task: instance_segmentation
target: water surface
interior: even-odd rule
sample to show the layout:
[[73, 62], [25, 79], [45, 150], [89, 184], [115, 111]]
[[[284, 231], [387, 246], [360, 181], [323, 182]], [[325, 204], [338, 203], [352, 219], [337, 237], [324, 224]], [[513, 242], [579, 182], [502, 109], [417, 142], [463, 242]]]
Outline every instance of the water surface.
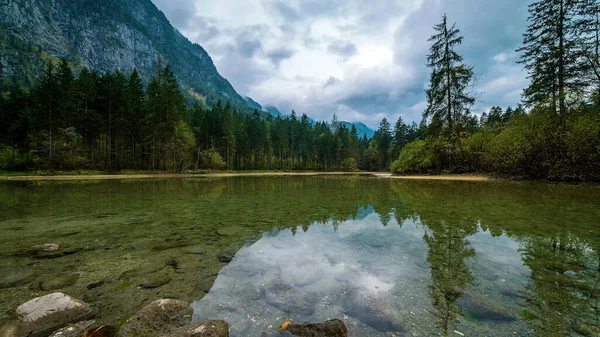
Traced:
[[[80, 182], [8, 182], [0, 184], [0, 266], [0, 308], [0, 322], [9, 318], [10, 310], [29, 299], [56, 290], [83, 299], [99, 309], [99, 321], [117, 325], [145, 304], [157, 298], [171, 297], [193, 302], [195, 320], [219, 318], [229, 320], [232, 336], [286, 335], [275, 330], [284, 320], [317, 322], [332, 318], [342, 318], [353, 336], [430, 336], [434, 335], [537, 336], [592, 336], [600, 334], [599, 270], [600, 250], [600, 187], [538, 183], [407, 181], [362, 177], [320, 176], [316, 177], [251, 177]], [[30, 246], [53, 242], [74, 249], [66, 256], [45, 259], [25, 254]]]

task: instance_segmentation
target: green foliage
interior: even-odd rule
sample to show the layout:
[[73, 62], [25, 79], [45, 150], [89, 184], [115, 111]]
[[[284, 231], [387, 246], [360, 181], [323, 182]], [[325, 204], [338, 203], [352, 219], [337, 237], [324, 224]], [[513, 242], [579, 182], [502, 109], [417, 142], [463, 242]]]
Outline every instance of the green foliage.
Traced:
[[199, 163], [199, 167], [205, 169], [217, 170], [221, 170], [225, 169], [226, 165], [225, 161], [224, 161], [219, 153], [214, 149], [208, 149], [200, 152], [198, 157]]
[[349, 172], [354, 172], [358, 171], [358, 167], [354, 158], [350, 157], [352, 158], [346, 158], [341, 162], [340, 166], [342, 171]]
[[427, 173], [432, 168], [433, 162], [433, 153], [428, 147], [426, 142], [422, 140], [417, 140], [406, 145], [402, 151], [398, 159], [393, 162], [391, 166], [391, 172], [401, 174], [412, 173]]

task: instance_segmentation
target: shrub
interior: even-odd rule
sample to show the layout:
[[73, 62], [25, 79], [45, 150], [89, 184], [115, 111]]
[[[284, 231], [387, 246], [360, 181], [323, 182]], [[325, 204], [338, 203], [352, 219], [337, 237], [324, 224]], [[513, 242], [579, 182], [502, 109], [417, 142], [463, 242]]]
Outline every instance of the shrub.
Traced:
[[358, 171], [358, 168], [355, 159], [352, 157], [348, 158], [345, 158], [341, 163], [341, 169], [346, 172], [354, 172]]
[[428, 171], [432, 168], [433, 158], [433, 153], [428, 149], [426, 141], [421, 140], [417, 140], [406, 145], [401, 152], [400, 157], [391, 164], [391, 173], [424, 173]]
[[219, 170], [223, 170], [226, 166], [226, 164], [219, 153], [214, 149], [209, 149], [199, 153], [198, 159], [200, 167], [206, 169]]

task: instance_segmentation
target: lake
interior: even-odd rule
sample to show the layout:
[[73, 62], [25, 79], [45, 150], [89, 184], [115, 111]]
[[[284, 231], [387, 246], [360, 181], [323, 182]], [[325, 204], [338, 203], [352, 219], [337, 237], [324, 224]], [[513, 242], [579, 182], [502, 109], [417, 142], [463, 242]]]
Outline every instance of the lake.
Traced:
[[[600, 186], [528, 182], [480, 182], [408, 181], [361, 176], [311, 176], [303, 177], [245, 177], [63, 182], [0, 182], [0, 322], [22, 302], [57, 290], [81, 299], [98, 309], [99, 322], [118, 325], [146, 304], [158, 298], [179, 298], [193, 303], [195, 321], [221, 318], [229, 321], [231, 336], [285, 336], [276, 329], [287, 318], [297, 323], [341, 318], [353, 336], [600, 336]], [[58, 244], [59, 250], [45, 250], [43, 244]]]

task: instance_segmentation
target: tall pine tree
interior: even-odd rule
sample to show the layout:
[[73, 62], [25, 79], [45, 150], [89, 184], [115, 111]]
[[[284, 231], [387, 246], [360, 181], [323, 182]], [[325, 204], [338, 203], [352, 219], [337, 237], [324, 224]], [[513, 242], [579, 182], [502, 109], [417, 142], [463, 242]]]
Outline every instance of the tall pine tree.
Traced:
[[429, 87], [426, 91], [428, 106], [424, 114], [426, 118], [431, 118], [432, 122], [441, 126], [441, 130], [448, 136], [458, 135], [459, 129], [459, 124], [462, 119], [462, 115], [474, 104], [475, 100], [468, 90], [474, 77], [473, 68], [463, 63], [463, 57], [456, 52], [455, 48], [462, 43], [463, 38], [460, 34], [460, 30], [456, 28], [456, 23], [449, 27], [447, 21], [448, 16], [444, 15], [441, 23], [434, 26], [435, 34], [427, 41], [434, 42], [427, 57], [428, 67], [432, 69]]

